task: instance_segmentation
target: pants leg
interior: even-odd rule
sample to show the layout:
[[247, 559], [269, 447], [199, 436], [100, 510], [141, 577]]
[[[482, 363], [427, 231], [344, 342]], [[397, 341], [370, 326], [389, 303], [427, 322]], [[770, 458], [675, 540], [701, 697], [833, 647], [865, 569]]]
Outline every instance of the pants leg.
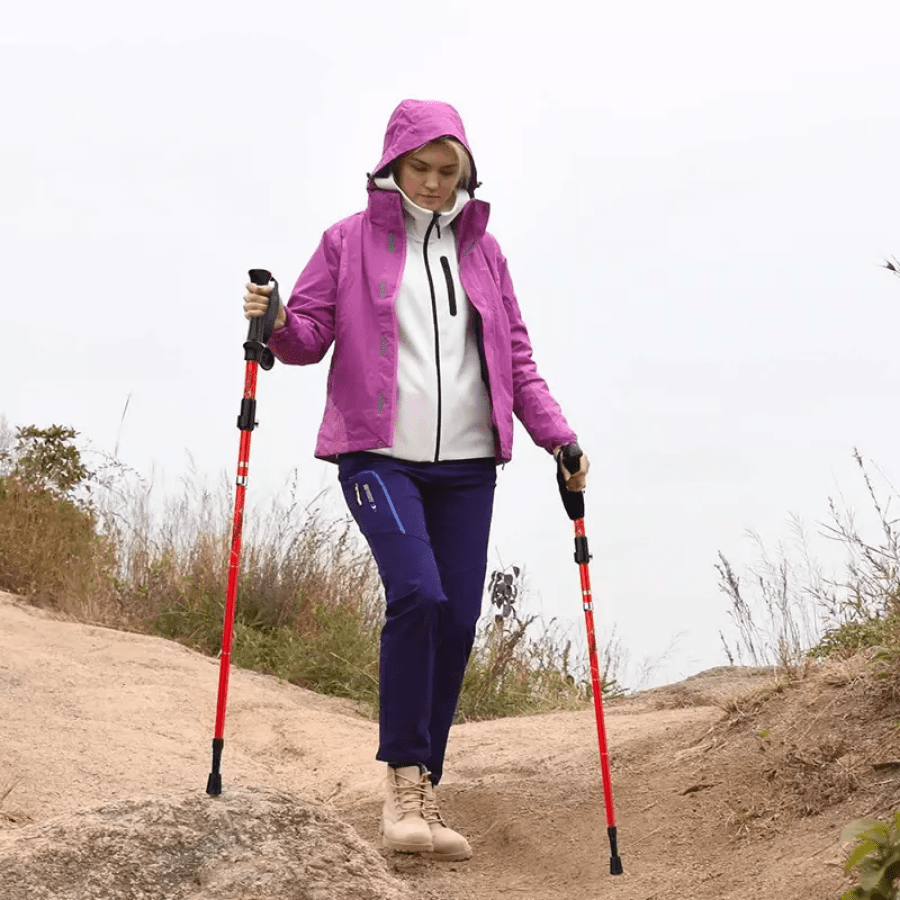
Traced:
[[431, 720], [429, 725], [430, 755], [425, 761], [435, 785], [440, 781], [449, 733], [456, 711], [465, 672], [473, 644], [481, 608], [486, 576], [488, 545], [497, 469], [491, 460], [488, 468], [467, 462], [464, 469], [461, 464], [447, 463], [443, 475], [452, 480], [438, 488], [425, 490], [425, 510], [426, 524], [447, 604], [435, 652], [433, 679]]
[[425, 527], [424, 508], [418, 485], [401, 462], [377, 455], [352, 454], [339, 460], [340, 479], [346, 502], [372, 551], [385, 589], [386, 613], [381, 635], [379, 681], [379, 711], [380, 741], [376, 758], [383, 761], [424, 762], [430, 753], [431, 686], [441, 610], [446, 603]]
[[385, 588], [386, 614], [381, 636], [380, 679], [380, 742], [376, 758], [383, 761], [423, 762], [438, 783], [448, 736], [479, 617], [486, 567], [487, 547], [497, 470], [492, 460], [431, 463], [412, 463], [376, 454], [357, 453], [340, 457], [339, 478], [346, 501], [373, 553]]

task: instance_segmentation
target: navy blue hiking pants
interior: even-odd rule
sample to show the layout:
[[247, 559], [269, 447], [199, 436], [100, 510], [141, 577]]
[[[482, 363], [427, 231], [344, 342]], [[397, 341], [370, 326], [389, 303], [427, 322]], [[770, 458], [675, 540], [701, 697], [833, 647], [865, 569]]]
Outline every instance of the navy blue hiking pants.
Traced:
[[435, 784], [440, 780], [449, 730], [455, 714], [465, 670], [473, 644], [485, 583], [488, 544], [496, 479], [496, 464], [493, 458], [435, 462], [412, 462], [366, 452], [357, 452], [339, 456], [339, 478], [346, 501], [375, 558], [385, 591], [386, 611], [380, 646], [380, 742], [376, 758], [384, 762], [421, 763], [427, 767]]

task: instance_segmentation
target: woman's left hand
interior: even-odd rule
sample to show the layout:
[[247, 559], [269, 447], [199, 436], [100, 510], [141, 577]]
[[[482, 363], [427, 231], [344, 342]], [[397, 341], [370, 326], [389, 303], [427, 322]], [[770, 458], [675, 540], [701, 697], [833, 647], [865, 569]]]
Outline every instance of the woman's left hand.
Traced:
[[[590, 465], [587, 455], [583, 451], [579, 461], [579, 469], [574, 473], [570, 473], [566, 467], [562, 466], [563, 470], [566, 474], [566, 487], [571, 492], [579, 492], [584, 490], [586, 486], [586, 479]], [[559, 456], [562, 446], [554, 448], [553, 454], [559, 463]]]

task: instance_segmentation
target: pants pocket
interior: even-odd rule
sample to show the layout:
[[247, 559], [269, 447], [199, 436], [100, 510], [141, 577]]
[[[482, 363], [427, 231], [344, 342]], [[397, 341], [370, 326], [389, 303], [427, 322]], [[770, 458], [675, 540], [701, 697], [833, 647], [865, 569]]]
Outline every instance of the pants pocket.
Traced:
[[364, 535], [372, 534], [407, 533], [400, 516], [387, 488], [379, 474], [370, 470], [366, 470], [340, 479], [346, 503]]

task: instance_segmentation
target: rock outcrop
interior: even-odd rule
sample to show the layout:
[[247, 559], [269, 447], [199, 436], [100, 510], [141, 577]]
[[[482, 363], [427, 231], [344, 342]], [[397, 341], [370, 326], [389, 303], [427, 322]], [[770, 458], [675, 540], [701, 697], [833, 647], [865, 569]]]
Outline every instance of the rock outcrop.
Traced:
[[86, 808], [23, 828], [0, 832], [0, 900], [271, 900], [411, 900], [409, 889], [389, 873], [383, 857], [326, 807], [280, 791], [238, 789], [213, 799], [204, 794], [152, 795]]

